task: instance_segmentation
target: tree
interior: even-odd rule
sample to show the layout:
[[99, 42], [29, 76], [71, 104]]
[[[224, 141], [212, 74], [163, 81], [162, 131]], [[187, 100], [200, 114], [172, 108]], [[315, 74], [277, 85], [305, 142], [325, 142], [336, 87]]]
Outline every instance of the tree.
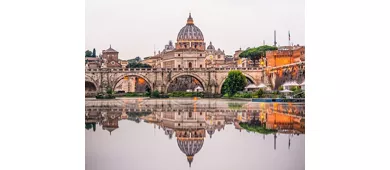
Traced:
[[108, 89], [107, 87], [106, 93], [109, 95], [113, 95], [114, 94], [114, 90], [110, 87]]
[[93, 127], [92, 123], [85, 123], [85, 129], [89, 130], [89, 129], [93, 128]]
[[92, 57], [92, 52], [90, 50], [86, 50], [85, 53], [85, 57]]
[[134, 62], [129, 62], [129, 64], [125, 67], [128, 68], [151, 68], [151, 66], [147, 64]]
[[264, 94], [264, 93], [263, 89], [259, 89], [256, 93], [256, 95], [259, 97], [257, 98], [262, 98]]
[[92, 57], [96, 57], [96, 52], [95, 47], [93, 50]]
[[298, 87], [297, 86], [293, 86], [289, 89], [294, 92], [298, 90]]
[[266, 51], [278, 50], [277, 49], [277, 47], [265, 45], [263, 46], [261, 46], [253, 48], [249, 48], [241, 53], [239, 56], [241, 58], [246, 58], [252, 60], [252, 61], [255, 66], [255, 62], [259, 60], [262, 58], [266, 57]]
[[231, 70], [233, 71], [229, 71], [228, 75], [224, 83], [225, 88], [224, 91], [225, 92], [227, 92], [229, 97], [231, 97], [236, 93], [239, 91], [242, 91], [245, 87], [246, 83], [247, 85], [247, 80], [245, 76], [243, 75], [241, 71], [237, 70]]
[[160, 94], [158, 90], [154, 90], [152, 93], [151, 97], [158, 98], [160, 97]]
[[136, 62], [140, 62], [141, 60], [142, 59], [138, 56], [135, 58]]

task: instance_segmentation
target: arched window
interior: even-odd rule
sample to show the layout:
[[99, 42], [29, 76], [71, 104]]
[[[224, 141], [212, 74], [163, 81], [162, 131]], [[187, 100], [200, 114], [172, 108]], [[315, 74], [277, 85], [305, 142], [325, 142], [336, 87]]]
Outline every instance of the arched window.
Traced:
[[200, 68], [202, 68], [202, 64], [200, 64]]
[[192, 68], [192, 64], [193, 63], [189, 62], [188, 67], [191, 68]]
[[180, 68], [180, 64], [179, 63], [178, 68]]

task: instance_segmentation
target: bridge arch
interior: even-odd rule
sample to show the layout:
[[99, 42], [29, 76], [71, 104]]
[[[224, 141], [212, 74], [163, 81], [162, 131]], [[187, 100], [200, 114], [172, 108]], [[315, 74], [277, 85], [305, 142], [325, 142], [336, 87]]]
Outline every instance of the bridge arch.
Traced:
[[89, 81], [85, 81], [85, 92], [97, 92], [98, 88], [93, 82]]
[[126, 76], [131, 77], [139, 77], [145, 80], [148, 85], [149, 86], [151, 91], [153, 91], [154, 87], [153, 89], [153, 85], [150, 80], [146, 77], [140, 74], [123, 74], [117, 78], [116, 79], [113, 84], [113, 87], [111, 88], [115, 89], [118, 83], [126, 77]]
[[202, 86], [203, 90], [206, 91], [207, 91], [207, 87], [204, 79], [202, 79], [199, 75], [195, 74], [187, 73], [180, 73], [178, 74], [173, 76], [169, 82], [167, 84], [165, 89], [165, 93], [168, 93], [168, 89], [173, 81], [177, 78], [184, 76], [187, 76], [192, 77], [198, 80]]
[[96, 90], [94, 91], [98, 91], [99, 86], [97, 82], [91, 77], [86, 75], [85, 77], [85, 81], [86, 87], [88, 83], [89, 87], [91, 85], [93, 85]]
[[[228, 76], [227, 74], [218, 85], [218, 87], [217, 91], [220, 95], [222, 92], [222, 88], [225, 81]], [[242, 73], [243, 75], [253, 83], [256, 84], [255, 78], [252, 76], [248, 74], [244, 73]]]

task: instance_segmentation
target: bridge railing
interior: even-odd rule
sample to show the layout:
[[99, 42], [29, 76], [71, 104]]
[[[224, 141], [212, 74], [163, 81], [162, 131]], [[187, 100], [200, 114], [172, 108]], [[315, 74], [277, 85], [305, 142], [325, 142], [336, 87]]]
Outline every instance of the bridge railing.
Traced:
[[[267, 69], [267, 67], [230, 67], [228, 68], [105, 68], [85, 69], [85, 72], [149, 72], [164, 71], [162, 72], [169, 71], [184, 71], [182, 72], [191, 71], [228, 71], [232, 70], [249, 71], [263, 71]], [[296, 63], [275, 67], [268, 67], [271, 71], [277, 69], [290, 67], [298, 65], [303, 65], [306, 63], [304, 62], [298, 62], [300, 63]]]

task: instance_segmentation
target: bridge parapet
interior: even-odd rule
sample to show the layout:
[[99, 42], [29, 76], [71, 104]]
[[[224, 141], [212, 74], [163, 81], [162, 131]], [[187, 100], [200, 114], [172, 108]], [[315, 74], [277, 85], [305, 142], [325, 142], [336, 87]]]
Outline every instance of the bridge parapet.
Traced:
[[249, 71], [263, 71], [267, 69], [274, 70], [280, 69], [283, 68], [287, 68], [297, 66], [304, 66], [306, 62], [298, 62], [300, 63], [295, 63], [281, 66], [273, 67], [238, 67], [218, 68], [124, 68], [107, 68], [89, 69], [85, 69], [85, 72], [155, 72], [174, 71], [228, 71], [232, 70]]

